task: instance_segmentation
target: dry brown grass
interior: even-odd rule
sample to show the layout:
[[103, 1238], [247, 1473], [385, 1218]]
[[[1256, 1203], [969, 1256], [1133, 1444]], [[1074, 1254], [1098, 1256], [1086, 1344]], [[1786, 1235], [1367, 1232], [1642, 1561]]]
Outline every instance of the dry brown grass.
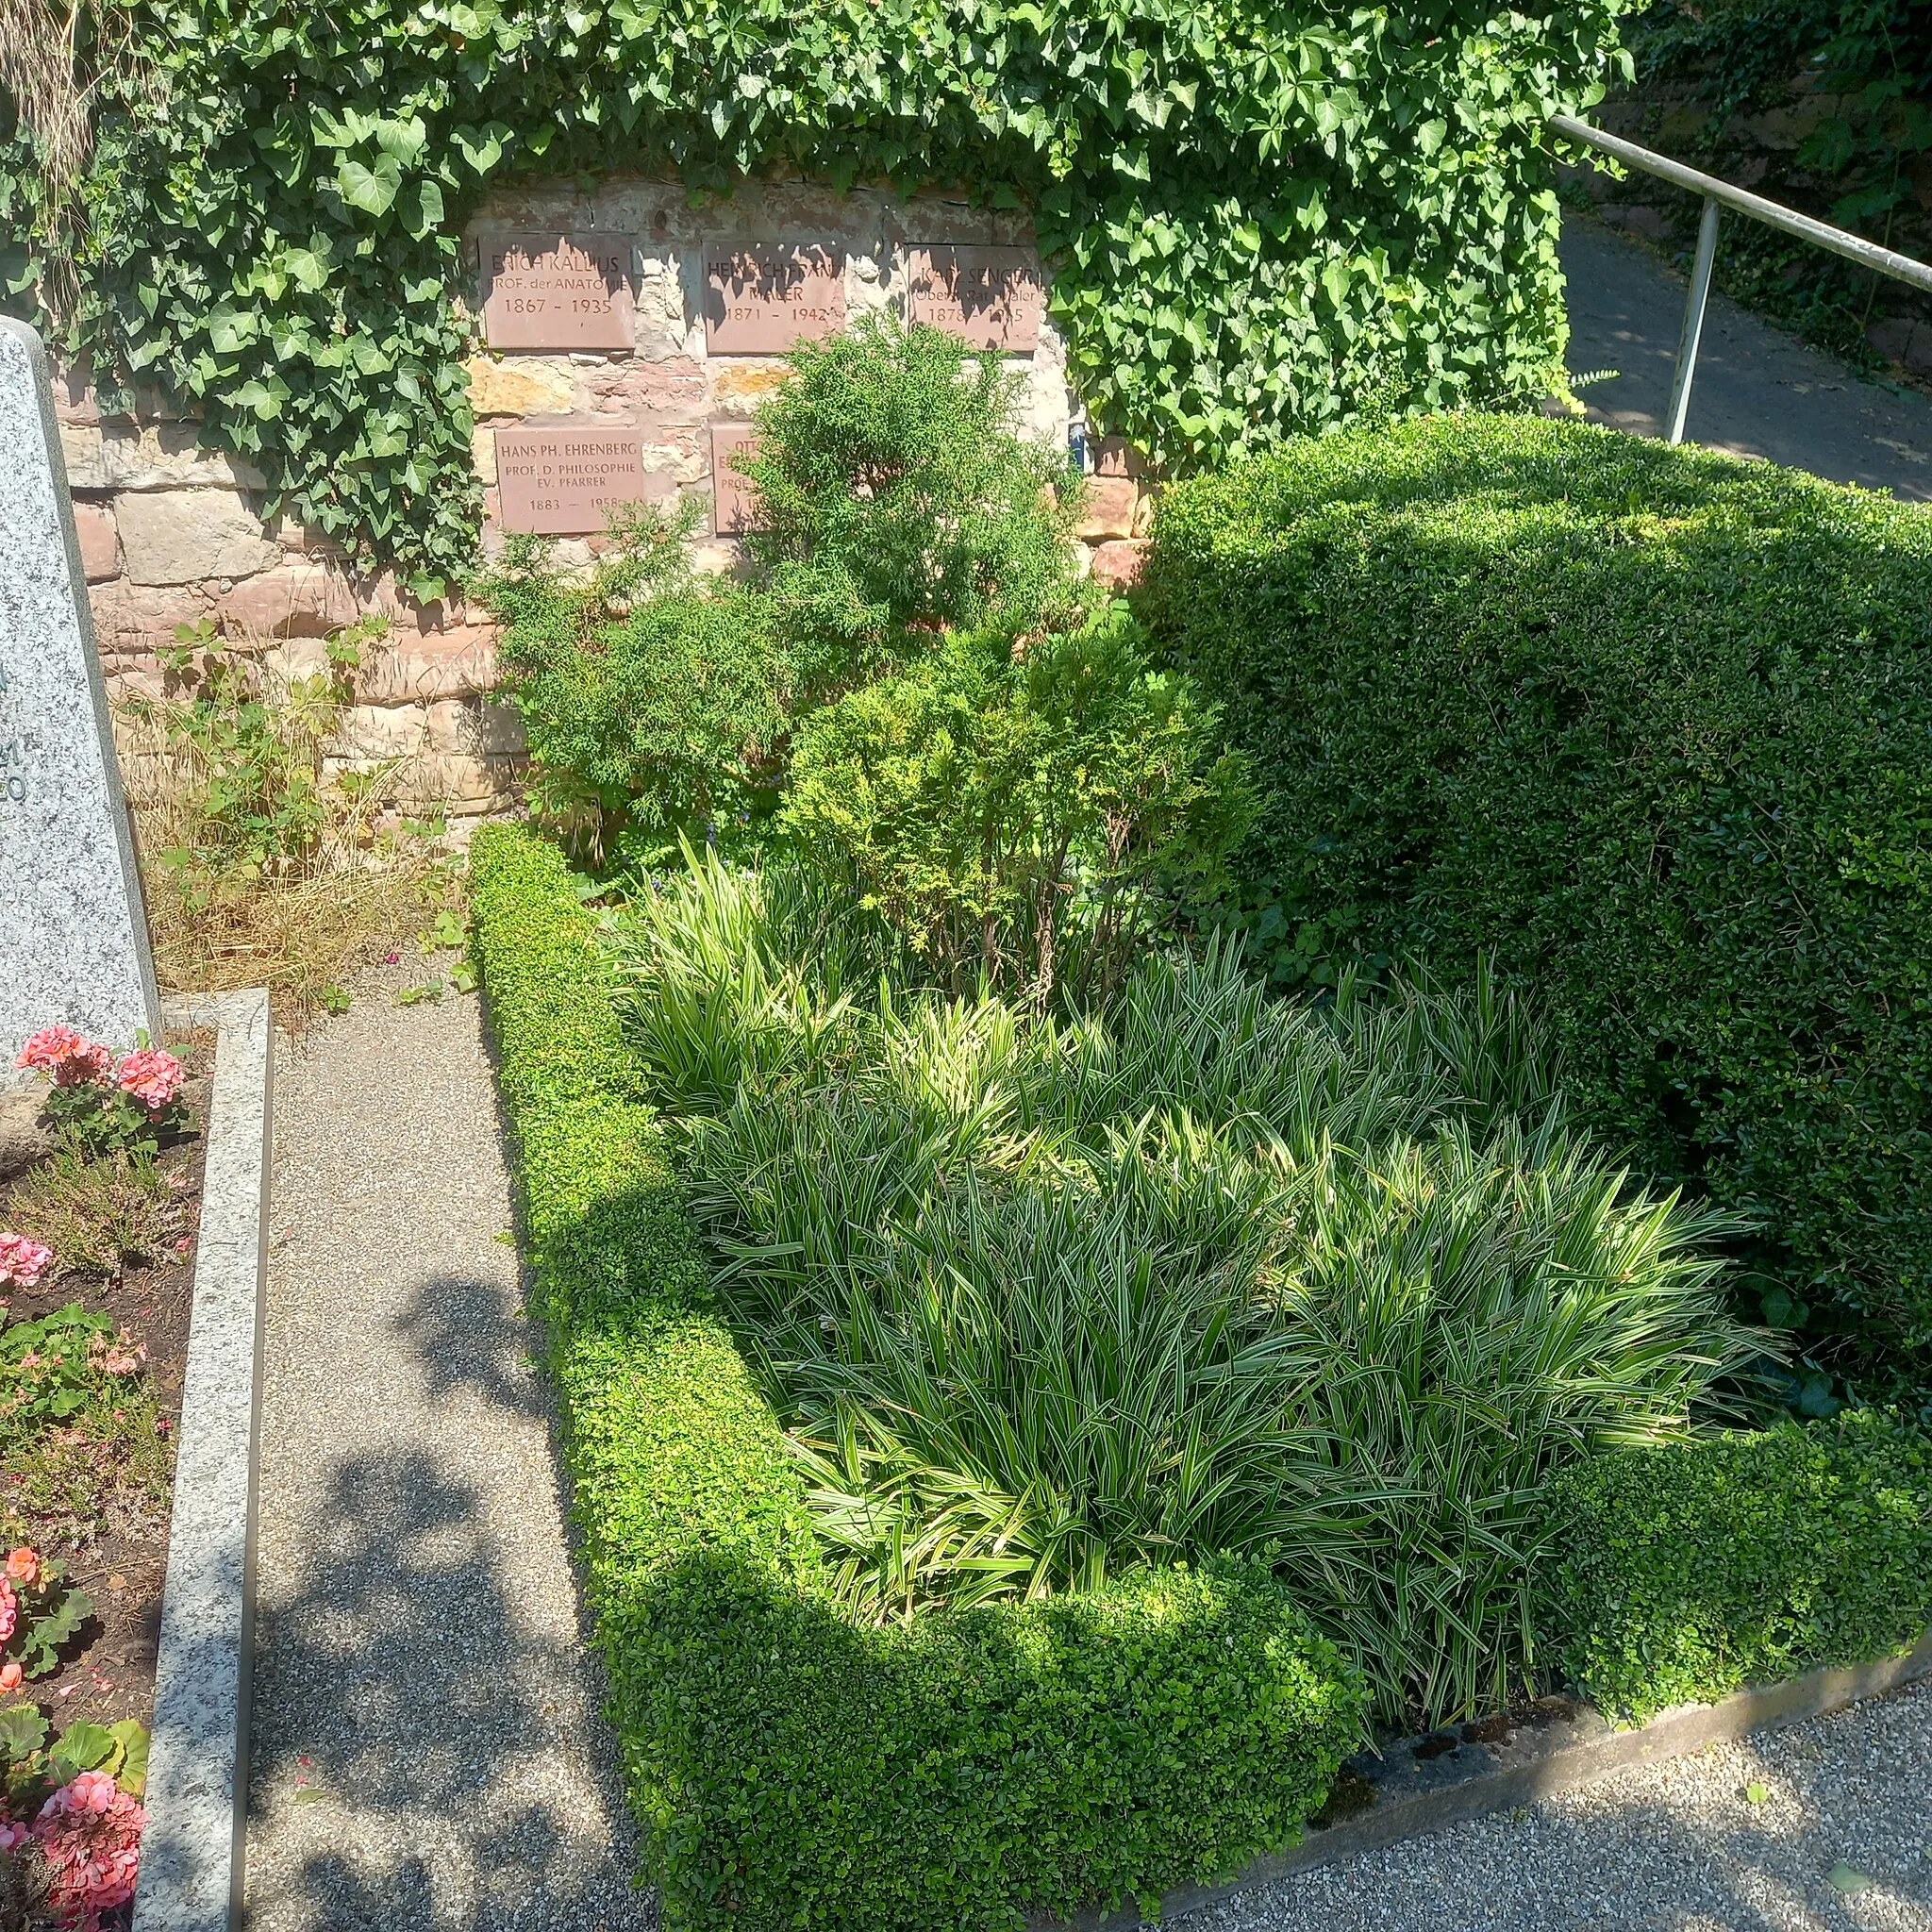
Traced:
[[[240, 646], [224, 652], [211, 678], [204, 661], [197, 716], [194, 684], [182, 698], [128, 700], [117, 707], [116, 735], [129, 799], [158, 977], [172, 991], [208, 993], [265, 985], [281, 1024], [299, 1028], [361, 967], [409, 942], [444, 908], [459, 907], [462, 874], [442, 844], [441, 809], [412, 798], [409, 817], [401, 810], [409, 760], [398, 758], [359, 772], [332, 771], [325, 753], [340, 718], [345, 685], [341, 672], [277, 690]], [[264, 838], [239, 841], [218, 800], [246, 793], [259, 820], [277, 822]], [[208, 724], [235, 717], [243, 703], [261, 707], [242, 754]], [[282, 801], [300, 798], [300, 807], [284, 812]]]
[[191, 908], [170, 877], [145, 867], [147, 907], [158, 977], [172, 991], [208, 993], [265, 985], [271, 991], [278, 1022], [299, 1027], [322, 1009], [326, 990], [345, 983], [358, 969], [412, 940], [441, 907], [453, 904], [458, 887], [448, 864], [412, 854], [357, 870], [293, 879], [259, 877], [231, 900]]

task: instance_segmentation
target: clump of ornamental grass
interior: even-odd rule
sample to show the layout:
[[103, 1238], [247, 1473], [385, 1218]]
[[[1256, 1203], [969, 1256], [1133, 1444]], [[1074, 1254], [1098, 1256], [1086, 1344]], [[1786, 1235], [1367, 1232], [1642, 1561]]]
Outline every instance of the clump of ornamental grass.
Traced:
[[1555, 1470], [1600, 1450], [1687, 1433], [1762, 1345], [1730, 1317], [1718, 1245], [1730, 1223], [1641, 1187], [1565, 1125], [1546, 1043], [1523, 1007], [1485, 980], [1464, 992], [1412, 985], [1371, 1000], [1347, 983], [1327, 1006], [1272, 1001], [1230, 949], [1144, 959], [1105, 1015], [1055, 1020], [991, 994], [955, 1000], [886, 980], [867, 1001], [842, 963], [824, 974], [808, 962], [793, 889], [709, 864], [642, 909], [619, 952], [643, 993], [629, 1010], [633, 1041], [660, 1096], [684, 1103], [687, 1185], [725, 1299], [808, 1474], [821, 1536], [854, 1612], [872, 1617], [1090, 1587], [1119, 1571], [1230, 1550], [1269, 1559], [1368, 1673], [1386, 1721], [1436, 1722], [1507, 1701], [1530, 1677], [1527, 1578], [1538, 1555], [1537, 1497]]

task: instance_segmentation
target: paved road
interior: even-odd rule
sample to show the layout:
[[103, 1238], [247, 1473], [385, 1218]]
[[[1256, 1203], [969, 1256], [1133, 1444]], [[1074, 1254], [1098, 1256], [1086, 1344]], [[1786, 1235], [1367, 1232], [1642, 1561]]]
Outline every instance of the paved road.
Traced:
[[[1765, 457], [1835, 480], [1855, 482], [1910, 500], [1932, 501], [1932, 396], [1874, 384], [1714, 294], [1707, 319], [1687, 425], [1690, 440], [1733, 453]], [[1617, 378], [1581, 391], [1592, 420], [1647, 435], [1661, 435], [1685, 301], [1685, 284], [1653, 252], [1587, 216], [1567, 213], [1561, 255], [1570, 288], [1571, 342], [1566, 363], [1573, 375], [1610, 367], [1620, 371]]]
[[596, 1672], [582, 1648], [543, 1384], [528, 1358], [535, 1340], [520, 1314], [516, 1253], [497, 1237], [510, 1226], [510, 1196], [475, 998], [401, 1008], [380, 986], [277, 1060], [276, 1144], [262, 1424], [258, 1639], [246, 1901], [251, 1932], [640, 1932], [656, 1911], [628, 1883], [635, 1852], [627, 1814], [614, 1787]]

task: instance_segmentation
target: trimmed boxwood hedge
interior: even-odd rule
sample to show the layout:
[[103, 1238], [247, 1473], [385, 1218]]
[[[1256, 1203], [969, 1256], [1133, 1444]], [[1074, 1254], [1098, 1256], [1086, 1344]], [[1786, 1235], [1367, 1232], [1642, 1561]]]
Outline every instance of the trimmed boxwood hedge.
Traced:
[[1866, 1412], [1807, 1427], [1797, 1424], [1589, 1459], [1566, 1470], [1546, 1497], [1553, 1542], [1563, 1554], [1539, 1580], [1544, 1655], [1606, 1711], [1639, 1720], [1677, 1702], [1716, 1700], [1748, 1684], [1774, 1682], [1818, 1665], [1857, 1663], [1907, 1647], [1932, 1627], [1932, 1439], [1883, 1415]]
[[499, 1085], [513, 1126], [535, 1303], [546, 1321], [596, 1626], [647, 1867], [675, 1925], [994, 1928], [1225, 1874], [1291, 1841], [1363, 1732], [1364, 1689], [1263, 1569], [1183, 1566], [1122, 1579], [1092, 1594], [862, 1628], [845, 1618], [825, 1590], [797, 1474], [773, 1416], [717, 1312], [652, 1111], [638, 1100], [586, 913], [559, 854], [522, 827], [486, 826], [472, 856], [476, 955], [500, 1054]]
[[1795, 1304], [1825, 1302], [1873, 1343], [1932, 1353], [1932, 510], [1780, 470], [1563, 422], [1453, 417], [1302, 443], [1165, 495], [1147, 568], [1147, 611], [1176, 659], [1207, 682], [1272, 796], [1241, 863], [1259, 933], [1281, 977], [1319, 976], [1351, 956], [1422, 957], [1455, 973], [1488, 950], [1559, 1028], [1572, 1091], [1591, 1122], [1654, 1174], [1694, 1180], [1763, 1228], [1762, 1259]]

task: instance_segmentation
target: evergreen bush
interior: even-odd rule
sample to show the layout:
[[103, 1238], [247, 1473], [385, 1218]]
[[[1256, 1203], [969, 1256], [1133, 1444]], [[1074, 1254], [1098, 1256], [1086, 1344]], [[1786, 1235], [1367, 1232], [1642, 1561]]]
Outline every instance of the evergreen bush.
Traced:
[[1567, 423], [1467, 416], [1309, 441], [1167, 494], [1149, 559], [1147, 613], [1172, 656], [1224, 710], [1269, 800], [1239, 860], [1249, 921], [1283, 982], [1331, 976], [1343, 961], [1424, 958], [1460, 974], [1487, 956], [1534, 997], [1556, 1029], [1581, 1115], [1653, 1176], [1688, 1180], [1753, 1223], [1767, 1320], [1854, 1330], [1862, 1350], [1932, 1351], [1932, 512], [1788, 471]]

